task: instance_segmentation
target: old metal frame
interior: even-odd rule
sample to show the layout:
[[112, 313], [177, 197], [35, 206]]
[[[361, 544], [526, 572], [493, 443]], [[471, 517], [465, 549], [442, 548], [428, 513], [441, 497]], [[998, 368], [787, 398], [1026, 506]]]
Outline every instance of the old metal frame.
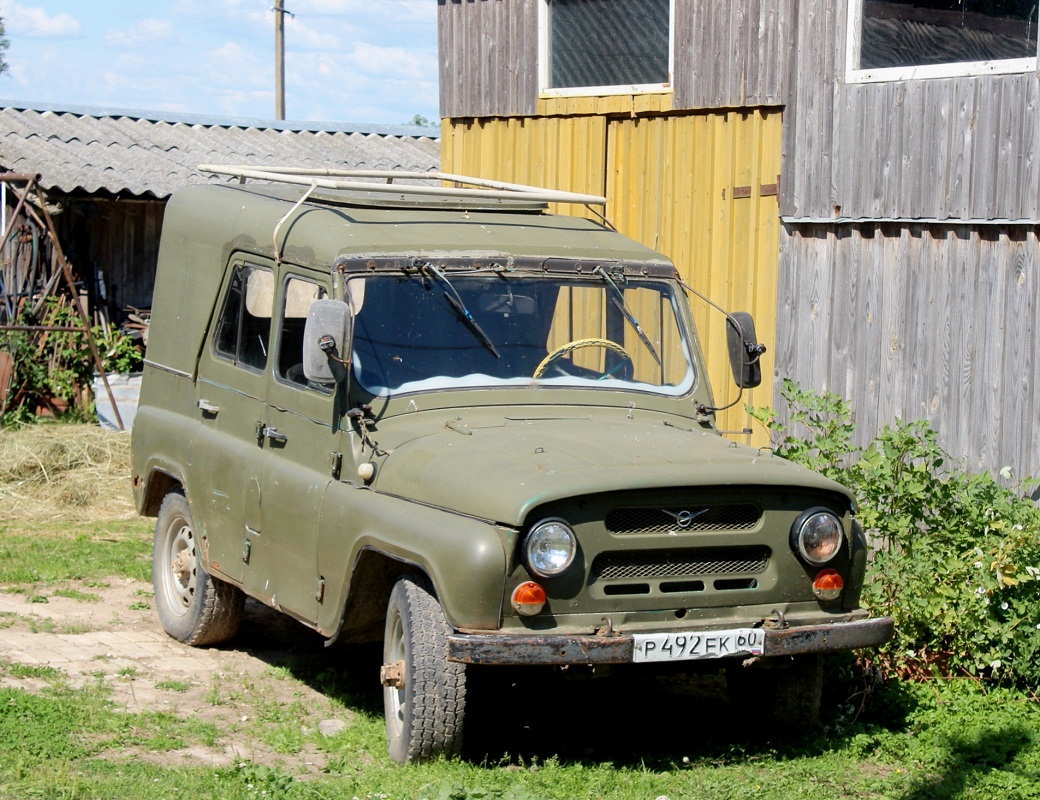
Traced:
[[[23, 210], [32, 217], [49, 238], [54, 249], [54, 258], [60, 266], [61, 272], [81, 321], [81, 327], [0, 325], [0, 330], [39, 332], [64, 331], [84, 334], [91, 352], [94, 363], [113, 408], [116, 421], [122, 432], [125, 428], [97, 347], [86, 312], [80, 302], [80, 295], [75, 283], [71, 267], [63, 252], [52, 218], [47, 208], [44, 192], [40, 186], [41, 174], [7, 173], [0, 175], [0, 182], [6, 185], [18, 198], [18, 202], [0, 242], [0, 250], [6, 245], [17, 223], [19, 212]], [[39, 198], [39, 214], [27, 200], [31, 192]], [[15, 183], [26, 183], [21, 191], [14, 187]], [[6, 398], [0, 413], [7, 410]], [[49, 285], [52, 292], [55, 281], [50, 281]]]

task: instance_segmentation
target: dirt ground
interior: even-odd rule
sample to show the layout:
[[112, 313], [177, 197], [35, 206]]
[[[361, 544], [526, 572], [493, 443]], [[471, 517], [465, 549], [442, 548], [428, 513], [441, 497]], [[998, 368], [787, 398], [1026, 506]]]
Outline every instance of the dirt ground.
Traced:
[[[230, 645], [212, 648], [192, 648], [169, 638], [160, 628], [149, 583], [115, 579], [102, 587], [74, 584], [68, 587], [92, 598], [32, 595], [0, 592], [0, 662], [53, 668], [66, 675], [73, 686], [99, 683], [109, 688], [114, 705], [129, 712], [167, 712], [181, 718], [193, 717], [215, 724], [221, 732], [221, 745], [215, 748], [197, 746], [170, 752], [132, 754], [166, 764], [227, 766], [240, 762], [286, 766], [298, 777], [324, 769], [324, 755], [312, 744], [304, 744], [304, 752], [287, 756], [270, 749], [256, 735], [257, 725], [274, 719], [298, 726], [304, 737], [312, 730], [328, 736], [350, 727], [355, 715], [312, 686], [291, 676], [291, 668], [308, 675], [308, 662], [318, 668], [334, 660], [336, 648], [326, 649], [320, 636], [288, 618], [249, 600], [241, 630]], [[31, 690], [45, 686], [44, 678], [13, 678], [0, 675], [0, 683]], [[373, 670], [373, 697], [378, 698], [376, 680]], [[119, 759], [131, 754], [111, 754]]]

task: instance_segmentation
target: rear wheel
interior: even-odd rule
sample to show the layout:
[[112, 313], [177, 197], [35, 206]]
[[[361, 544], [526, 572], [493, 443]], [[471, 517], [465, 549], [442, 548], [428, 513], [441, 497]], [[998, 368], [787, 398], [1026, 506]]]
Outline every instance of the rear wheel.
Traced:
[[164, 630], [173, 638], [194, 646], [220, 643], [230, 639], [236, 632], [243, 614], [244, 596], [239, 588], [208, 575], [201, 562], [200, 549], [186, 498], [180, 492], [166, 495], [159, 510], [154, 537], [152, 578], [157, 611]]
[[459, 754], [461, 750], [466, 694], [465, 665], [447, 661], [447, 638], [451, 630], [435, 597], [417, 578], [406, 576], [398, 580], [391, 594], [387, 609], [381, 678], [384, 688], [384, 710], [390, 758], [400, 764]]

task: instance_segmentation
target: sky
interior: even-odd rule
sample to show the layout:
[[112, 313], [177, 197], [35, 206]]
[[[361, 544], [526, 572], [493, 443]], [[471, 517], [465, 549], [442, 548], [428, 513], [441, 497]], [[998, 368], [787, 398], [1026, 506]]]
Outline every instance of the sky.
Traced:
[[[0, 76], [0, 98], [44, 105], [65, 105], [265, 119], [275, 118], [274, 0], [0, 0], [0, 15], [6, 28], [8, 72]], [[353, 122], [393, 125], [409, 124], [418, 115], [435, 124], [438, 119], [436, 0], [284, 0], [285, 16], [285, 119], [292, 121]]]

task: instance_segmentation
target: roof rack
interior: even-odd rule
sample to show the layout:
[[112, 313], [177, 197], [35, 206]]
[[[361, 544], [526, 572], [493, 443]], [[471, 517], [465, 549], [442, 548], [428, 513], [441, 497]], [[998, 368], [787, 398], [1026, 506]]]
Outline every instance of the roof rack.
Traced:
[[[392, 170], [345, 170], [286, 167], [268, 167], [260, 168], [238, 165], [219, 165], [203, 164], [198, 167], [200, 172], [237, 177], [243, 182], [247, 178], [331, 189], [343, 189], [395, 193], [406, 191], [411, 194], [488, 199], [518, 199], [543, 202], [602, 206], [606, 204], [606, 197], [569, 192], [440, 172], [415, 172]], [[454, 183], [454, 187], [423, 185], [398, 185], [394, 180], [407, 180], [440, 181]]]

